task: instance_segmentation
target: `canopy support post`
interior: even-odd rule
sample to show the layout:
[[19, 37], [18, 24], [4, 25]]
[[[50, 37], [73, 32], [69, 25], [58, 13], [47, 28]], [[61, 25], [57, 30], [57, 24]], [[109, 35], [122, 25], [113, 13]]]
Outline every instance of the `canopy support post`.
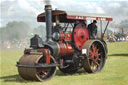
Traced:
[[101, 39], [102, 37], [102, 21], [100, 19], [100, 23], [101, 33]]
[[103, 32], [102, 37], [101, 39], [104, 40], [104, 35], [108, 26], [109, 22], [109, 20], [104, 30], [104, 34]]

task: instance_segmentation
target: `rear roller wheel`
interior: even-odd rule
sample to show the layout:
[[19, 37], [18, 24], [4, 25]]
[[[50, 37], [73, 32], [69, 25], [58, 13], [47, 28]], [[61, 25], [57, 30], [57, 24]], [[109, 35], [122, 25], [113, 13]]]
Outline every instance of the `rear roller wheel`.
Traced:
[[[18, 70], [21, 77], [26, 80], [27, 80], [42, 81], [51, 79], [55, 74], [56, 72], [56, 67], [22, 67], [18, 66]], [[19, 62], [19, 65], [27, 65], [32, 66], [36, 64], [46, 64], [46, 60], [44, 56], [42, 55], [25, 55], [23, 56], [22, 56]], [[51, 55], [51, 63], [55, 63], [55, 61], [53, 57]]]
[[97, 40], [90, 40], [86, 42], [82, 48], [83, 49], [87, 49], [87, 53], [85, 57], [86, 58], [82, 60], [82, 66], [84, 67], [85, 71], [87, 71], [89, 73], [93, 73], [101, 71], [104, 66], [106, 58], [106, 52], [103, 44], [101, 44], [103, 43]]

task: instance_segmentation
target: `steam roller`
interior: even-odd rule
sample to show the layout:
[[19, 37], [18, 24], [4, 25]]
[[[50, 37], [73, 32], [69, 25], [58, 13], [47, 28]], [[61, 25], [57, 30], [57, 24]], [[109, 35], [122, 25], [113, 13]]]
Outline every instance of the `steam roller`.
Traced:
[[[105, 61], [107, 57], [107, 45], [103, 38], [104, 35], [106, 30], [110, 20], [112, 22], [112, 18], [110, 17], [94, 15], [90, 14], [88, 15], [84, 13], [68, 12], [61, 10], [52, 10], [52, 9], [51, 5], [45, 5], [45, 12], [38, 15], [37, 20], [39, 22], [45, 22], [46, 24], [46, 40], [43, 39], [36, 34], [30, 39], [30, 47], [24, 50], [24, 54], [19, 60], [17, 63], [17, 66], [19, 74], [22, 78], [26, 80], [37, 81], [45, 81], [50, 79], [55, 75], [57, 66], [62, 73], [71, 74], [76, 73], [80, 68], [84, 68], [85, 72], [91, 73], [95, 73], [100, 72], [103, 68], [105, 64]], [[101, 39], [97, 38], [98, 39], [94, 39], [90, 38], [89, 31], [87, 27], [87, 23], [85, 21], [89, 20], [87, 19], [94, 20], [98, 20], [102, 21], [103, 20], [108, 21], [108, 22], [104, 31], [101, 36]]]

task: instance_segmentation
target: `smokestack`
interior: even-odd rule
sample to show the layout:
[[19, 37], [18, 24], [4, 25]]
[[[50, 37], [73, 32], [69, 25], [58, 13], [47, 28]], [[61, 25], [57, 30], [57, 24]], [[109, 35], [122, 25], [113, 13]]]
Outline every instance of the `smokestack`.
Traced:
[[47, 36], [46, 34], [47, 41], [52, 41], [52, 9], [51, 5], [45, 5], [45, 12], [46, 16], [45, 17], [46, 24], [46, 28]]

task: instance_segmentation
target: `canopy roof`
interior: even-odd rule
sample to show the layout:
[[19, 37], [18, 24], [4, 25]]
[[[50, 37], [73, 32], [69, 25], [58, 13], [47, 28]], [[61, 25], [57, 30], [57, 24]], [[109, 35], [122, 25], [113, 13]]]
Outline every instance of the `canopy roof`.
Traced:
[[[112, 17], [104, 15], [105, 14], [95, 14], [89, 13], [75, 12], [66, 11], [58, 10], [53, 10], [52, 13], [52, 20], [54, 23], [56, 18], [54, 17], [59, 16], [60, 23], [61, 22], [74, 22], [76, 20], [101, 20], [108, 21], [112, 21]], [[40, 22], [45, 22], [45, 13], [46, 12], [42, 13], [39, 15], [38, 14], [37, 21]]]

